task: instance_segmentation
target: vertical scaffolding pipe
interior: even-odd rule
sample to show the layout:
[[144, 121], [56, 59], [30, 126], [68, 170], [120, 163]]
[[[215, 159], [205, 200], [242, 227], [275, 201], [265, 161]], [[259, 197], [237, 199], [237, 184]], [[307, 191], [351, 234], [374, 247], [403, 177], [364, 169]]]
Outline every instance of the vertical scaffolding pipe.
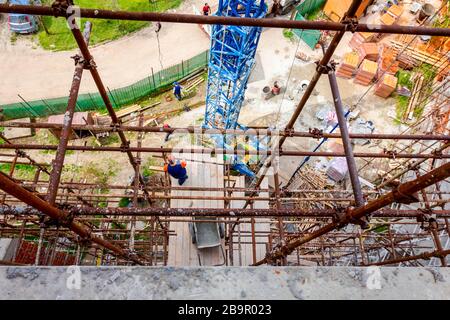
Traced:
[[77, 243], [76, 253], [75, 260], [75, 265], [80, 265], [81, 250], [81, 246], [80, 243]]
[[[430, 227], [431, 231], [435, 244], [437, 250], [435, 251], [441, 252], [444, 250], [439, 236], [438, 229], [438, 224], [436, 220], [434, 220], [430, 222]], [[447, 267], [446, 258], [444, 255], [440, 255], [439, 258], [443, 267]]]
[[[48, 193], [47, 200], [51, 205], [55, 204], [63, 167], [64, 166], [64, 162], [66, 150], [72, 131], [71, 127], [78, 97], [83, 72], [85, 66], [85, 62], [80, 56], [77, 62], [76, 60], [76, 66], [72, 82], [67, 108], [64, 117], [63, 126], [61, 131], [59, 143], [54, 161], [53, 162], [52, 170], [49, 181]], [[85, 25], [85, 32], [82, 40], [85, 41], [86, 47], [89, 42], [92, 25], [88, 20]]]
[[354, 156], [348, 129], [344, 110], [334, 70], [334, 66], [332, 70], [328, 72], [328, 76], [337, 116], [346, 158], [348, 168], [353, 191], [355, 199], [356, 207], [360, 207], [365, 204], [360, 182], [358, 176], [358, 172]]
[[390, 223], [388, 226], [388, 232], [389, 236], [390, 244], [392, 251], [393, 258], [395, 259], [397, 258], [397, 254], [394, 246], [394, 242], [392, 232], [392, 227]]
[[[276, 171], [274, 174], [274, 183], [276, 202], [276, 209], [277, 211], [281, 209], [280, 196], [280, 185], [278, 172]], [[278, 224], [280, 241], [280, 245], [283, 245], [284, 239], [284, 229], [283, 218], [279, 216], [278, 220]], [[282, 260], [282, 264], [285, 265], [287, 264], [287, 259], [283, 258]], [[277, 166], [276, 164], [274, 170], [276, 170]]]
[[[139, 179], [140, 173], [141, 153], [142, 152], [138, 151], [136, 157], [135, 171], [134, 182], [133, 207], [136, 208], [138, 207]], [[131, 222], [130, 238], [129, 241], [129, 247], [131, 251], [134, 251], [135, 237], [136, 222], [136, 218], [134, 215]], [[139, 131], [138, 136], [138, 143], [137, 141], [138, 148], [142, 148], [142, 141], [143, 133]], [[138, 123], [139, 127], [142, 127], [144, 122], [144, 117], [141, 112], [139, 116], [139, 121]]]

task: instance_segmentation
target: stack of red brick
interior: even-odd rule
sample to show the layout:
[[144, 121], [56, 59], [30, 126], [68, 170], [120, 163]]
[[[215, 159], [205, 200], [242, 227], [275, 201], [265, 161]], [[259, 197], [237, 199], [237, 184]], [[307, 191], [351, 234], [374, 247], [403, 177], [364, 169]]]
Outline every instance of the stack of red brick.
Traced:
[[378, 61], [379, 56], [379, 52], [378, 45], [375, 43], [362, 43], [356, 50], [358, 53], [360, 61], [361, 62], [365, 59], [376, 62], [377, 61]]
[[371, 61], [367, 59], [365, 59], [361, 64], [356, 75], [354, 82], [361, 85], [368, 86], [372, 81], [375, 77], [377, 73], [378, 65], [376, 62]]
[[349, 44], [352, 49], [356, 50], [364, 43], [372, 41], [376, 34], [374, 33], [364, 33], [358, 32], [354, 34]]
[[344, 55], [343, 60], [340, 64], [336, 72], [336, 75], [342, 78], [348, 79], [352, 78], [354, 73], [358, 66], [358, 61], [359, 59], [357, 54], [353, 52], [351, 52]]
[[390, 96], [395, 90], [397, 86], [398, 79], [394, 76], [389, 74], [385, 74], [378, 82], [376, 86], [375, 87], [375, 94], [381, 97], [386, 98]]

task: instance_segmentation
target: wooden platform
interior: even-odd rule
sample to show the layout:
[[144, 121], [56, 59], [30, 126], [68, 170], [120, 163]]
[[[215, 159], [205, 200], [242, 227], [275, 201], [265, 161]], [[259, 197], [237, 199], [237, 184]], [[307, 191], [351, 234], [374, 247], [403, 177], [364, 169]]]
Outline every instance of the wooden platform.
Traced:
[[[268, 239], [267, 234], [270, 230], [270, 218], [254, 218], [255, 237], [256, 239], [255, 257], [253, 257], [253, 249], [251, 233], [252, 228], [251, 219], [249, 218], [239, 220], [244, 223], [242, 223], [236, 226], [233, 238], [233, 266], [249, 266], [254, 262], [262, 259], [266, 256]], [[254, 209], [268, 209], [268, 201], [254, 201]], [[245, 201], [231, 201], [231, 208], [243, 208]], [[239, 177], [236, 183], [236, 188], [245, 187], [245, 177]], [[261, 184], [261, 189], [268, 189], [268, 181], [266, 177]], [[233, 196], [238, 197], [243, 197], [245, 193], [233, 193]], [[261, 193], [259, 197], [268, 197], [268, 193]], [[259, 233], [257, 232], [264, 232], [266, 235]]]
[[[170, 237], [169, 241], [168, 256], [168, 266], [199, 266], [201, 260], [201, 265], [205, 266], [224, 265], [225, 261], [220, 247], [199, 250], [192, 242], [188, 223], [182, 222], [171, 222], [169, 228], [175, 232], [176, 236]], [[182, 186], [209, 187], [219, 187], [223, 185], [224, 174], [223, 165], [223, 160], [212, 157], [208, 155], [194, 154], [183, 154], [180, 158], [187, 161], [188, 180]], [[185, 200], [171, 199], [171, 208], [224, 208], [224, 200]], [[223, 192], [188, 191], [172, 190], [171, 195], [213, 196], [223, 196]], [[178, 186], [178, 181], [172, 178], [172, 186]], [[222, 239], [222, 246], [225, 252], [224, 242]], [[204, 160], [206, 163], [195, 162]]]

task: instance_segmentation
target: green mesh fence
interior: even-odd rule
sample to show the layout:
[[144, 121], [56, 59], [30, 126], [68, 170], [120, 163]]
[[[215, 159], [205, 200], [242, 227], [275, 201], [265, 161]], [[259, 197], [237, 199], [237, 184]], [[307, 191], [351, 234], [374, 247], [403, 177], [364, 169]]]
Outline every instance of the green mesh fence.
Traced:
[[[119, 108], [133, 103], [151, 95], [159, 92], [172, 86], [174, 81], [178, 81], [206, 67], [208, 62], [208, 51], [206, 51], [188, 60], [155, 73], [150, 74], [149, 76], [131, 85], [109, 91], [108, 94], [114, 108]], [[3, 120], [10, 120], [29, 117], [34, 118], [44, 117], [64, 113], [67, 107], [69, 97], [63, 97], [59, 98], [35, 100], [35, 101], [26, 101], [1, 106], [2, 112]], [[80, 94], [77, 101], [76, 111], [84, 111], [103, 110], [105, 105], [99, 93], [94, 93]]]
[[[302, 21], [306, 19], [310, 14], [314, 14], [318, 10], [322, 8], [326, 1], [324, 0], [306, 0], [296, 7], [296, 13], [294, 19]], [[321, 32], [318, 30], [313, 30], [293, 29], [294, 34], [295, 34], [301, 39], [310, 47], [314, 49], [319, 40], [321, 36]]]

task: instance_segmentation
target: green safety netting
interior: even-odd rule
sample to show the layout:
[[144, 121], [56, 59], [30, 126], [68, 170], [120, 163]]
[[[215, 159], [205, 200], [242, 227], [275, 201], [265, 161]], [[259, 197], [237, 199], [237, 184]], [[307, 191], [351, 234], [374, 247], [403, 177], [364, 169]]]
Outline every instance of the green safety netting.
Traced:
[[297, 12], [303, 16], [305, 17], [312, 13], [323, 6], [325, 4], [326, 0], [306, 0], [296, 7]]
[[[324, 0], [306, 0], [296, 7], [296, 12], [294, 18], [296, 20], [303, 21], [309, 15], [322, 7], [326, 1]], [[321, 32], [318, 30], [313, 30], [293, 29], [294, 34], [295, 34], [301, 39], [310, 47], [314, 49], [319, 40], [321, 36]]]
[[[110, 90], [108, 94], [114, 108], [119, 108], [133, 103], [151, 95], [162, 91], [170, 87], [174, 81], [178, 81], [206, 67], [208, 62], [208, 51], [206, 51], [188, 60], [155, 73], [150, 74], [149, 76], [131, 85], [116, 89]], [[68, 97], [60, 97], [62, 98], [45, 99], [30, 101], [26, 101], [0, 106], [1, 110], [2, 120], [10, 120], [29, 117], [34, 118], [44, 117], [64, 113], [67, 107]], [[105, 106], [100, 94], [98, 92], [94, 93], [80, 94], [77, 100], [76, 111], [84, 111], [103, 110]]]

